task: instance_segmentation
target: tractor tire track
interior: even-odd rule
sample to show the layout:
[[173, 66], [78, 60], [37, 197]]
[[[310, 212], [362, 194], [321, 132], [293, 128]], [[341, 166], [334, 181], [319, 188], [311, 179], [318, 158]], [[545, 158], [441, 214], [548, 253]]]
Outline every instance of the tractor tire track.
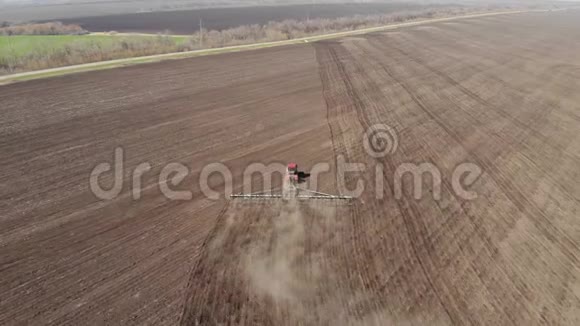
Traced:
[[[368, 111], [353, 84], [340, 57], [347, 58], [352, 62], [355, 62], [354, 58], [350, 57], [347, 51], [341, 45], [334, 42], [325, 42], [317, 44], [317, 51], [324, 52], [326, 49], [330, 60], [340, 76], [339, 80], [344, 84], [344, 88], [348, 97], [353, 102], [349, 105], [356, 111], [358, 120], [363, 130], [368, 130], [373, 125], [370, 117], [373, 113]], [[422, 271], [422, 273], [429, 285], [429, 289], [434, 292], [440, 305], [445, 311], [446, 315], [452, 320], [454, 319], [447, 309], [447, 306], [443, 300], [430, 276], [431, 274], [426, 268], [422, 256], [415, 245], [415, 240], [423, 238], [408, 221], [420, 219], [421, 214], [418, 208], [405, 201], [406, 206], [401, 205], [397, 200], [399, 211], [403, 214], [402, 218], [405, 224], [413, 253]], [[396, 169], [393, 163], [389, 160], [382, 160], [377, 163], [384, 163], [388, 171], [387, 175], [393, 175]], [[368, 76], [361, 75], [359, 78], [369, 80]], [[349, 157], [346, 162], [353, 162], [356, 161]], [[323, 84], [328, 84], [327, 79], [323, 77]], [[328, 110], [335, 109], [329, 106], [329, 101], [327, 101]], [[394, 198], [393, 192], [391, 188], [390, 195]], [[339, 57], [338, 50], [341, 50]], [[321, 61], [322, 66], [325, 61]], [[360, 73], [362, 70], [356, 70]], [[375, 117], [375, 122], [378, 122]]]
[[[536, 226], [546, 234], [551, 242], [557, 243], [570, 260], [576, 264], [580, 263], [579, 259], [569, 248], [573, 248], [578, 245], [563, 231], [557, 229], [550, 220], [534, 203], [530, 201], [507, 179], [501, 176], [501, 171], [497, 170], [492, 162], [473, 151], [464, 147], [474, 161], [485, 169], [495, 181], [498, 186], [502, 188], [502, 192], [506, 195], [519, 210], [534, 221]], [[379, 62], [379, 65], [402, 87], [413, 100], [425, 113], [451, 136], [453, 137], [457, 144], [464, 144], [460, 136], [453, 130], [445, 124], [444, 120], [434, 113], [430, 111], [417, 94], [401, 79], [396, 77], [388, 67]], [[557, 240], [562, 239], [563, 241]]]

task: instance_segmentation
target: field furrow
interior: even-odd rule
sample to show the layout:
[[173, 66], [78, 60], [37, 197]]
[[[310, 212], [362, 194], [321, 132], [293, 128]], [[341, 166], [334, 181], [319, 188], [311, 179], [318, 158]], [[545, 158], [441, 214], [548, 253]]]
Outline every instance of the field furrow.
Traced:
[[[426, 24], [366, 35], [270, 49], [143, 65], [0, 86], [0, 288], [0, 324], [239, 325], [580, 325], [580, 92], [580, 24], [575, 10], [511, 15]], [[355, 196], [353, 201], [293, 200], [229, 200], [228, 194], [281, 188], [282, 176], [272, 170], [293, 161], [313, 176], [302, 186], [327, 193]], [[122, 181], [119, 193], [110, 200], [100, 199], [90, 186], [89, 177], [99, 163], [114, 163], [115, 150], [123, 152], [122, 170], [103, 173], [99, 184], [107, 189]], [[167, 167], [182, 164], [186, 172], [182, 181], [163, 174]], [[147, 163], [149, 168], [139, 181], [134, 172]], [[369, 135], [383, 137], [369, 144]], [[174, 197], [177, 190], [187, 196]]]

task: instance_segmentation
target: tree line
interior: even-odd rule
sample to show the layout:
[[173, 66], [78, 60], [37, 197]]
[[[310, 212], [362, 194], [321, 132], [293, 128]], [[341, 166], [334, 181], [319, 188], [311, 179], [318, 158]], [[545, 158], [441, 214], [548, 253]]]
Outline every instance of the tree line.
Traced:
[[88, 31], [84, 30], [81, 26], [72, 24], [64, 24], [60, 22], [37, 23], [29, 24], [22, 24], [12, 25], [7, 22], [2, 22], [0, 25], [0, 35], [6, 36], [19, 35], [79, 35], [88, 34]]

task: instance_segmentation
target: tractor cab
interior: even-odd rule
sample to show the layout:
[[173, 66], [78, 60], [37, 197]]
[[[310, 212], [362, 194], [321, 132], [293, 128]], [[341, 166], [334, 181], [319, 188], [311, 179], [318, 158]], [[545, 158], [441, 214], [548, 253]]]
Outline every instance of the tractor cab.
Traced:
[[289, 163], [287, 167], [289, 175], [290, 174], [298, 174], [298, 167], [296, 163]]
[[287, 167], [287, 173], [289, 181], [290, 181], [293, 183], [297, 183], [300, 181], [298, 167], [296, 163], [289, 163]]

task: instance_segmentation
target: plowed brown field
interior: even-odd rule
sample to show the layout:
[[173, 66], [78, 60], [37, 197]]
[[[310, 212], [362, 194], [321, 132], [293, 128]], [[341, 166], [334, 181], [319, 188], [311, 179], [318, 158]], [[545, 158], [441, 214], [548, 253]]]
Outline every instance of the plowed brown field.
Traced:
[[[410, 324], [414, 325], [481, 324], [491, 325], [580, 324], [580, 21], [574, 11], [490, 17], [412, 27], [395, 31], [305, 45], [161, 63], [34, 81], [0, 87], [1, 180], [0, 225], [0, 324], [168, 324], [359, 325]], [[296, 161], [306, 170], [318, 162], [331, 163], [331, 172], [321, 176], [319, 190], [339, 193], [337, 173], [350, 190], [363, 180], [366, 189], [354, 203], [212, 201], [203, 197], [196, 179], [204, 165], [219, 161], [231, 168], [237, 191], [244, 167], [253, 162], [271, 163]], [[118, 199], [99, 201], [89, 190], [89, 173], [100, 162], [111, 162], [117, 145], [125, 149], [124, 189]], [[426, 183], [424, 196], [415, 200], [411, 179], [403, 179], [403, 197], [394, 199], [394, 173], [402, 163], [433, 163], [442, 173], [442, 200], [433, 200], [434, 184]], [[193, 201], [170, 201], [159, 190], [158, 172], [169, 162], [182, 162], [191, 173], [177, 188], [193, 190]], [[397, 152], [375, 159], [366, 153], [362, 144], [364, 131], [378, 123], [390, 125], [399, 135]], [[463, 200], [452, 191], [451, 176], [456, 165], [466, 162], [476, 164], [484, 172], [469, 189], [479, 194], [476, 200]], [[131, 199], [132, 169], [146, 161], [153, 169], [145, 174], [142, 199]], [[339, 157], [367, 166], [364, 172], [339, 175], [335, 162]], [[375, 167], [383, 167], [383, 190], [376, 186]], [[210, 184], [220, 190], [223, 180], [213, 178]]]
[[96, 32], [111, 31], [124, 32], [163, 33], [167, 31], [174, 34], [189, 35], [199, 30], [199, 21], [202, 20], [206, 29], [211, 30], [220, 30], [253, 24], [264, 25], [272, 21], [283, 21], [288, 19], [303, 20], [315, 18], [323, 18], [330, 19], [357, 15], [386, 14], [432, 9], [443, 9], [445, 5], [424, 5], [417, 3], [390, 2], [386, 3], [304, 4], [277, 6], [244, 7], [228, 8], [216, 8], [188, 10], [148, 12], [108, 15], [89, 17], [84, 17], [87, 13], [71, 18], [60, 20], [65, 23], [78, 24], [89, 31]]

